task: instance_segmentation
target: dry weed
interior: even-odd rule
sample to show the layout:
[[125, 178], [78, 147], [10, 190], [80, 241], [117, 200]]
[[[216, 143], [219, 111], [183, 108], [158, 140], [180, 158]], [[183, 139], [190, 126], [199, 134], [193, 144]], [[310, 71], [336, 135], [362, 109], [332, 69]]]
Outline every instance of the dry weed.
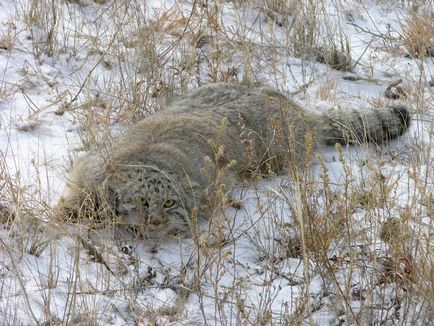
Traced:
[[412, 12], [406, 17], [405, 17], [401, 23], [401, 27], [402, 31], [400, 35], [400, 41], [405, 48], [409, 57], [416, 58], [434, 57], [434, 13], [428, 10], [424, 10], [421, 8], [416, 12]]

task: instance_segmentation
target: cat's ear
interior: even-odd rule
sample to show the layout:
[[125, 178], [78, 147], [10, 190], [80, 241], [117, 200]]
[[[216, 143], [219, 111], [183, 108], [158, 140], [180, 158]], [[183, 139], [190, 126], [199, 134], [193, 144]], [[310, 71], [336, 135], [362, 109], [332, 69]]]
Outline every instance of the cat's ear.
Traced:
[[192, 198], [194, 202], [199, 203], [200, 203], [201, 199], [203, 195], [203, 190], [200, 184], [188, 178], [184, 178], [182, 181], [182, 187], [188, 198]]
[[95, 191], [95, 195], [94, 199], [95, 201], [95, 210], [96, 216], [98, 221], [107, 220], [111, 220], [116, 214], [117, 203], [118, 197], [117, 199], [116, 193], [110, 184], [110, 177], [107, 177], [98, 187]]
[[71, 182], [66, 185], [66, 190], [63, 196], [59, 200], [54, 210], [55, 212], [55, 218], [63, 221], [70, 222], [77, 222], [84, 218], [88, 219], [96, 210], [96, 194], [94, 189], [86, 188]]
[[193, 193], [197, 191], [202, 188], [198, 185], [200, 184], [187, 178], [185, 178], [182, 183], [184, 190], [189, 192], [193, 192]]

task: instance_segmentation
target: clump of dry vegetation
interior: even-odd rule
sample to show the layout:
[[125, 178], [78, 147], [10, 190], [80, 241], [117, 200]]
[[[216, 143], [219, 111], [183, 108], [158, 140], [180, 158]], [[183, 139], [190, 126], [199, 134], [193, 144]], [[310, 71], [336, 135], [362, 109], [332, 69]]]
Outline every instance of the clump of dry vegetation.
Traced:
[[[331, 160], [312, 153], [312, 138], [306, 137], [306, 159], [303, 170], [295, 168], [289, 161], [287, 175], [264, 180], [254, 174], [252, 183], [240, 186], [238, 203], [227, 202], [223, 180], [227, 167], [215, 167], [215, 186], [207, 194], [213, 201], [211, 222], [189, 238], [166, 239], [169, 245], [147, 243], [130, 232], [126, 242], [114, 240], [115, 220], [108, 223], [85, 222], [77, 224], [61, 222], [52, 208], [58, 195], [49, 185], [52, 162], [44, 156], [44, 163], [22, 167], [12, 145], [0, 152], [0, 319], [8, 323], [97, 324], [103, 322], [115, 324], [209, 323], [266, 325], [271, 324], [426, 324], [432, 320], [434, 279], [433, 249], [434, 179], [431, 142], [433, 135], [431, 112], [427, 109], [433, 101], [433, 90], [419, 82], [412, 91], [390, 92], [388, 98], [406, 100], [414, 104], [416, 115], [426, 113], [414, 126], [425, 138], [407, 142], [403, 147], [361, 146], [358, 150], [338, 146]], [[94, 149], [124, 126], [164, 108], [168, 101], [194, 87], [214, 82], [242, 81], [252, 84], [263, 81], [287, 93], [289, 89], [307, 103], [321, 102], [336, 105], [349, 98], [365, 105], [366, 99], [339, 93], [340, 71], [352, 71], [357, 67], [341, 12], [352, 6], [341, 1], [269, 1], [177, 1], [171, 6], [160, 6], [153, 2], [125, 1], [56, 1], [16, 0], [14, 21], [0, 36], [0, 60], [13, 57], [16, 51], [31, 52], [35, 62], [23, 64], [18, 80], [10, 82], [4, 74], [0, 83], [0, 106], [22, 95], [29, 111], [24, 122], [0, 121], [0, 127], [32, 136], [44, 131], [47, 114], [71, 121], [80, 139], [78, 150]], [[400, 20], [399, 38], [369, 32], [382, 50], [392, 40], [404, 46], [410, 57], [421, 59], [420, 76], [427, 76], [423, 63], [433, 56], [434, 22], [433, 13], [398, 3], [410, 13]], [[354, 80], [378, 82], [371, 77], [377, 54], [360, 64], [359, 74], [367, 73], [368, 77]], [[33, 94], [49, 88], [47, 103], [32, 102]], [[220, 153], [218, 140], [209, 140], [215, 146], [216, 162]], [[335, 177], [329, 165], [338, 166], [342, 175]], [[388, 100], [380, 97], [373, 101], [381, 108]], [[30, 172], [31, 180], [22, 181], [24, 171]], [[406, 75], [389, 77], [408, 80], [414, 77]], [[66, 175], [66, 169], [57, 168], [58, 175]], [[285, 82], [294, 79], [292, 88]]]
[[407, 52], [409, 57], [415, 58], [434, 57], [434, 13], [426, 8], [419, 8], [416, 10], [411, 12], [402, 20], [401, 25], [402, 30], [400, 34], [400, 39]]

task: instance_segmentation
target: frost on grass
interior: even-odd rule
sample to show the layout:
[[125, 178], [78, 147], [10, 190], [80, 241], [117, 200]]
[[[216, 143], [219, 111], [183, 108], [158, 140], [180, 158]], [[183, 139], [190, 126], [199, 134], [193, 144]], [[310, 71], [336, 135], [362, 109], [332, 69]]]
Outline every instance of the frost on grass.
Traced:
[[[0, 262], [0, 320], [10, 324], [214, 324], [397, 324], [401, 325], [428, 324], [433, 310], [433, 174], [432, 125], [433, 91], [432, 26], [433, 4], [405, 4], [401, 1], [310, 1], [206, 1], [33, 1], [19, 0], [0, 3]], [[334, 106], [347, 108], [383, 107], [397, 99], [412, 107], [414, 120], [409, 134], [390, 144], [324, 149], [307, 164], [304, 172], [289, 169], [286, 175], [259, 180], [237, 187], [238, 209], [227, 205], [213, 214], [212, 224], [199, 226], [204, 230], [200, 237], [176, 238], [154, 243], [128, 237], [115, 237], [113, 224], [95, 228], [88, 223], [74, 224], [57, 223], [53, 207], [61, 194], [72, 160], [119, 132], [125, 125], [164, 108], [168, 101], [192, 88], [216, 81], [242, 81], [252, 84], [264, 83], [293, 96], [309, 109], [322, 111]]]

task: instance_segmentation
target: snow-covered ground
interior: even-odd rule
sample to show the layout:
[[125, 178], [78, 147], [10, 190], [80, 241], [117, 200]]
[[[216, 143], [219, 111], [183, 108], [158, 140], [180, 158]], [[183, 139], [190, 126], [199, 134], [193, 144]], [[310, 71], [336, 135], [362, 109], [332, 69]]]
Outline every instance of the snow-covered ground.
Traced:
[[[0, 325], [74, 324], [126, 325], [201, 324], [256, 325], [281, 324], [354, 325], [428, 325], [434, 312], [433, 261], [434, 168], [432, 147], [434, 98], [434, 3], [419, 5], [402, 1], [314, 1], [309, 5], [293, 1], [63, 1], [0, 1]], [[323, 112], [335, 106], [346, 108], [384, 107], [397, 101], [410, 107], [414, 118], [409, 133], [390, 144], [320, 149], [318, 158], [301, 176], [281, 176], [238, 187], [235, 193], [241, 199], [241, 209], [227, 208], [216, 223], [225, 237], [213, 230], [197, 243], [190, 238], [161, 240], [158, 244], [132, 240], [112, 241], [110, 226], [102, 230], [86, 230], [84, 226], [58, 224], [51, 209], [62, 193], [72, 160], [96, 143], [108, 139], [127, 124], [164, 107], [166, 99], [210, 82], [247, 79], [277, 88], [308, 109]], [[343, 50], [350, 49], [353, 71], [334, 70], [330, 65], [319, 63], [317, 54], [301, 53], [295, 41], [308, 42], [312, 20], [316, 46], [326, 49], [331, 43], [345, 40]], [[393, 100], [385, 96], [386, 88], [396, 80], [406, 95]], [[416, 43], [427, 39], [431, 44], [423, 54], [415, 50]], [[300, 25], [300, 16], [314, 19]]]

